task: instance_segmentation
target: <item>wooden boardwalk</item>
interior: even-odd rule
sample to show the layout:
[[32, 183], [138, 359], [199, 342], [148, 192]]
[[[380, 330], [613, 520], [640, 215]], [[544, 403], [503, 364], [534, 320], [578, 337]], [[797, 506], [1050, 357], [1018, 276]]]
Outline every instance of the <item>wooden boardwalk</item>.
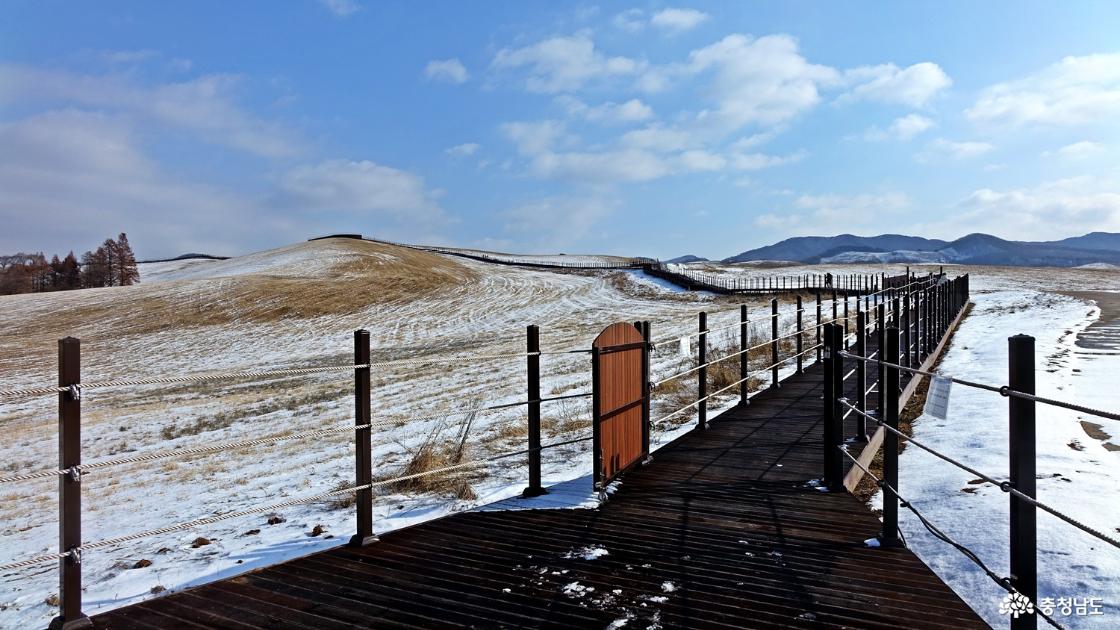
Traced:
[[[822, 476], [821, 367], [816, 365], [713, 420], [707, 431], [694, 431], [655, 452], [653, 462], [624, 476], [619, 490], [598, 509], [487, 511], [462, 513], [384, 535], [379, 542], [363, 548], [341, 547], [92, 617], [96, 628], [226, 628], [471, 627], [604, 628], [628, 619], [625, 628], [726, 627], [987, 628], [986, 624], [916, 556], [904, 548], [867, 548], [862, 542], [877, 535], [880, 523], [867, 507], [847, 493], [822, 493], [806, 482]], [[605, 549], [608, 555], [586, 560], [580, 551], [586, 548]]]

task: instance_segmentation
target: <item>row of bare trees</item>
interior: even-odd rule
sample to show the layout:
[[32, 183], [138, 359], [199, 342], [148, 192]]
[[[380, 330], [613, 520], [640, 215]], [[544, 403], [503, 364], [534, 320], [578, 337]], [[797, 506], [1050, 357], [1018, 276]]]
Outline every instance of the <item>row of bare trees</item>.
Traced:
[[96, 250], [84, 252], [80, 262], [72, 251], [62, 259], [55, 255], [48, 261], [43, 253], [30, 254], [20, 253], [0, 257], [0, 294], [9, 294], [66, 290], [84, 288], [132, 285], [140, 280], [134, 254], [125, 233], [121, 233], [117, 239], [107, 239]]

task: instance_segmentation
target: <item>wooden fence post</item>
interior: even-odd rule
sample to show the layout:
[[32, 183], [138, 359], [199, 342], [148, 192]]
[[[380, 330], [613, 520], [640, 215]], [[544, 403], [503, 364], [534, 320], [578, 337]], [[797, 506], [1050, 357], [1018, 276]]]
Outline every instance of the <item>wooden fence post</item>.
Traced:
[[876, 409], [877, 417], [883, 418], [885, 413], [885, 407], [884, 368], [882, 363], [885, 359], [886, 332], [886, 304], [881, 302], [877, 307], [876, 320], [876, 341], [878, 361], [876, 377], [877, 402]]
[[[866, 413], [867, 409], [867, 361], [856, 360], [856, 369], [857, 399], [856, 406], [860, 411]], [[856, 342], [856, 354], [862, 357], [867, 357], [867, 337], [864, 331], [867, 323], [867, 311], [859, 311], [857, 315], [857, 324], [858, 330]], [[869, 441], [865, 417], [856, 413], [856, 438], [864, 442]]]
[[[367, 425], [371, 424], [371, 371], [369, 367], [355, 368], [355, 426], [365, 426], [355, 430], [355, 439], [356, 485], [361, 486], [372, 483], [372, 469], [371, 428]], [[363, 546], [378, 540], [373, 530], [372, 518], [373, 496], [372, 487], [356, 491], [356, 508], [357, 526], [355, 535], [349, 541], [349, 546]], [[366, 330], [355, 330], [354, 335], [354, 365], [368, 365], [370, 361], [370, 333]]]
[[[1010, 580], [1013, 587], [1037, 606], [1037, 549], [1036, 510], [1033, 505], [1011, 493], [1010, 498]], [[1036, 414], [1034, 401], [1009, 395], [1009, 455], [1011, 487], [1032, 498], [1036, 498]], [[1009, 338], [1009, 389], [1031, 395], [1035, 394], [1035, 338], [1025, 335], [1017, 335]], [[1022, 615], [1011, 619], [1012, 630], [1035, 629], [1038, 615]]]
[[527, 375], [527, 398], [528, 476], [528, 486], [523, 492], [523, 497], [533, 497], [547, 494], [541, 484], [541, 411], [539, 326], [529, 324], [526, 329]]
[[908, 367], [912, 367], [910, 346], [911, 338], [911, 292], [908, 287], [903, 293], [902, 302], [902, 322], [901, 365]]
[[[893, 429], [898, 430], [899, 422], [899, 393], [900, 376], [898, 367], [883, 366], [883, 377], [880, 396], [885, 396], [885, 413], [883, 417], [884, 424]], [[879, 543], [884, 547], [901, 545], [898, 535], [898, 516], [899, 500], [897, 494], [884, 485], [883, 492], [883, 527]], [[897, 491], [899, 482], [898, 465], [898, 434], [886, 429], [883, 439], [883, 481]], [[886, 355], [893, 364], [899, 352], [899, 330], [897, 326], [891, 326], [886, 332]]]
[[796, 363], [796, 374], [803, 374], [803, 358], [802, 354], [803, 350], [803, 309], [802, 298], [799, 293], [796, 298], [796, 345], [795, 350], [797, 354]]
[[707, 429], [707, 402], [705, 399], [707, 395], [707, 347], [708, 343], [707, 336], [707, 313], [702, 311], [699, 316], [698, 354], [700, 367], [698, 371], [698, 399], [700, 401], [698, 405], [698, 429]]
[[739, 357], [740, 399], [740, 405], [744, 406], [749, 404], [749, 354], [748, 350], [749, 346], [749, 332], [748, 309], [747, 305], [743, 304], [740, 307], [740, 353]]
[[641, 331], [644, 343], [642, 360], [643, 384], [642, 427], [643, 463], [651, 461], [650, 449], [651, 427], [651, 394], [652, 388], [650, 379], [651, 365], [650, 357], [651, 347], [651, 325], [649, 320], [642, 321]]
[[771, 301], [771, 328], [772, 336], [771, 341], [772, 379], [771, 388], [779, 388], [779, 369], [778, 364], [779, 360], [778, 321], [778, 300], [774, 297]]
[[849, 295], [845, 292], [844, 299], [843, 313], [844, 321], [844, 341], [843, 346], [845, 350], [849, 350]]
[[69, 555], [59, 560], [60, 615], [50, 622], [51, 630], [93, 627], [88, 618], [82, 611], [81, 545], [81, 443], [80, 339], [67, 337], [58, 341], [58, 386], [71, 388], [66, 392], [59, 392], [58, 435], [59, 469], [71, 473], [59, 476], [59, 553]]
[[839, 447], [843, 443], [842, 416], [839, 400], [842, 396], [843, 388], [843, 360], [840, 354], [842, 329], [837, 323], [829, 323], [824, 332], [826, 349], [824, 355], [824, 371], [825, 377], [823, 402], [824, 406], [823, 420], [824, 470], [824, 482], [829, 491], [839, 491], [844, 489], [843, 480], [843, 464]]
[[823, 352], [822, 335], [823, 333], [821, 320], [822, 318], [822, 302], [819, 288], [816, 292], [816, 317], [815, 322], [816, 336], [815, 340], [816, 350], [816, 357], [817, 363], [821, 363]]
[[[901, 332], [901, 312], [900, 299], [896, 293], [891, 303], [893, 311], [891, 327], [897, 332]], [[901, 365], [901, 360], [897, 341], [896, 339], [895, 350], [893, 354], [888, 353], [886, 360]], [[899, 387], [895, 393], [895, 397], [901, 393], [901, 381]], [[888, 346], [891, 344], [888, 339]]]

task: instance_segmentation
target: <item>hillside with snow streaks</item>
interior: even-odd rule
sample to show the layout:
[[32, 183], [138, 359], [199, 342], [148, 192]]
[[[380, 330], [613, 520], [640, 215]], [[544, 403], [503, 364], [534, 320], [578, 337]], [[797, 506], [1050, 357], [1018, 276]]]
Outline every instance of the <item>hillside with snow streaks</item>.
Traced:
[[[12, 332], [1, 338], [6, 388], [27, 388], [55, 382], [55, 340], [70, 333], [83, 339], [83, 382], [352, 363], [353, 330], [370, 329], [375, 362], [443, 356], [436, 364], [379, 369], [373, 376], [374, 421], [399, 420], [374, 432], [375, 475], [397, 475], [415, 450], [438, 425], [459, 426], [465, 408], [524, 400], [524, 358], [471, 360], [470, 356], [524, 353], [525, 324], [539, 324], [543, 350], [587, 349], [594, 336], [610, 322], [649, 319], [656, 339], [695, 331], [697, 311], [709, 309], [713, 327], [737, 321], [737, 306], [710, 296], [683, 293], [627, 271], [563, 273], [496, 265], [359, 242], [318, 241], [223, 261], [153, 263], [140, 286], [0, 298], [0, 328]], [[325, 492], [351, 483], [353, 471], [352, 437], [347, 432], [221, 453], [169, 459], [93, 471], [84, 477], [83, 539], [92, 541]], [[353, 424], [352, 376], [341, 372], [271, 380], [87, 390], [83, 397], [83, 462]], [[269, 525], [267, 513], [89, 552], [83, 558], [88, 613], [153, 597], [153, 589], [179, 589], [345, 542], [353, 527], [353, 507], [328, 501], [277, 511], [284, 521]], [[475, 499], [461, 500], [447, 494], [381, 492], [375, 499], [376, 529], [384, 531], [519, 494], [527, 479], [523, 457], [494, 465], [492, 476], [469, 479]], [[57, 539], [56, 481], [49, 479], [0, 487], [0, 520], [13, 525], [0, 532], [1, 564], [54, 550]], [[4, 475], [43, 470], [57, 461], [53, 397], [0, 403], [0, 423], [8, 437], [0, 447]], [[55, 568], [50, 564], [26, 574], [0, 575], [0, 626], [41, 626], [56, 613], [46, 600], [58, 592]], [[523, 407], [479, 414], [471, 431], [474, 456], [524, 449], [524, 436], [507, 428], [524, 425]], [[544, 483], [578, 480], [564, 502], [588, 502], [589, 442], [545, 452]], [[542, 389], [546, 396], [587, 391], [590, 368], [586, 354], [543, 357]], [[570, 438], [586, 433], [590, 401], [578, 399], [545, 405], [546, 441]], [[654, 356], [654, 374], [675, 372], [682, 362], [674, 351]], [[677, 423], [670, 423], [657, 439], [669, 439]], [[676, 410], [658, 400], [655, 414]], [[447, 414], [441, 419], [412, 420], [433, 413]]]

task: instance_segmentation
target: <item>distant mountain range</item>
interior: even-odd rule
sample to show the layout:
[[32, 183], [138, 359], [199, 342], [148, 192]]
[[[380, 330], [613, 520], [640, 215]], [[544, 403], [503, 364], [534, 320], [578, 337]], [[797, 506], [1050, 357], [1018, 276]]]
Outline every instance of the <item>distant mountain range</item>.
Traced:
[[725, 259], [725, 263], [765, 260], [782, 260], [806, 263], [849, 263], [872, 262], [895, 263], [951, 263], [992, 265], [1073, 267], [1098, 263], [1120, 264], [1120, 233], [1093, 232], [1082, 236], [1053, 241], [1032, 242], [1026, 241], [1010, 241], [986, 234], [974, 233], [950, 242], [934, 239], [893, 234], [865, 237], [847, 234], [831, 237], [795, 237], [767, 246], [747, 251]]

